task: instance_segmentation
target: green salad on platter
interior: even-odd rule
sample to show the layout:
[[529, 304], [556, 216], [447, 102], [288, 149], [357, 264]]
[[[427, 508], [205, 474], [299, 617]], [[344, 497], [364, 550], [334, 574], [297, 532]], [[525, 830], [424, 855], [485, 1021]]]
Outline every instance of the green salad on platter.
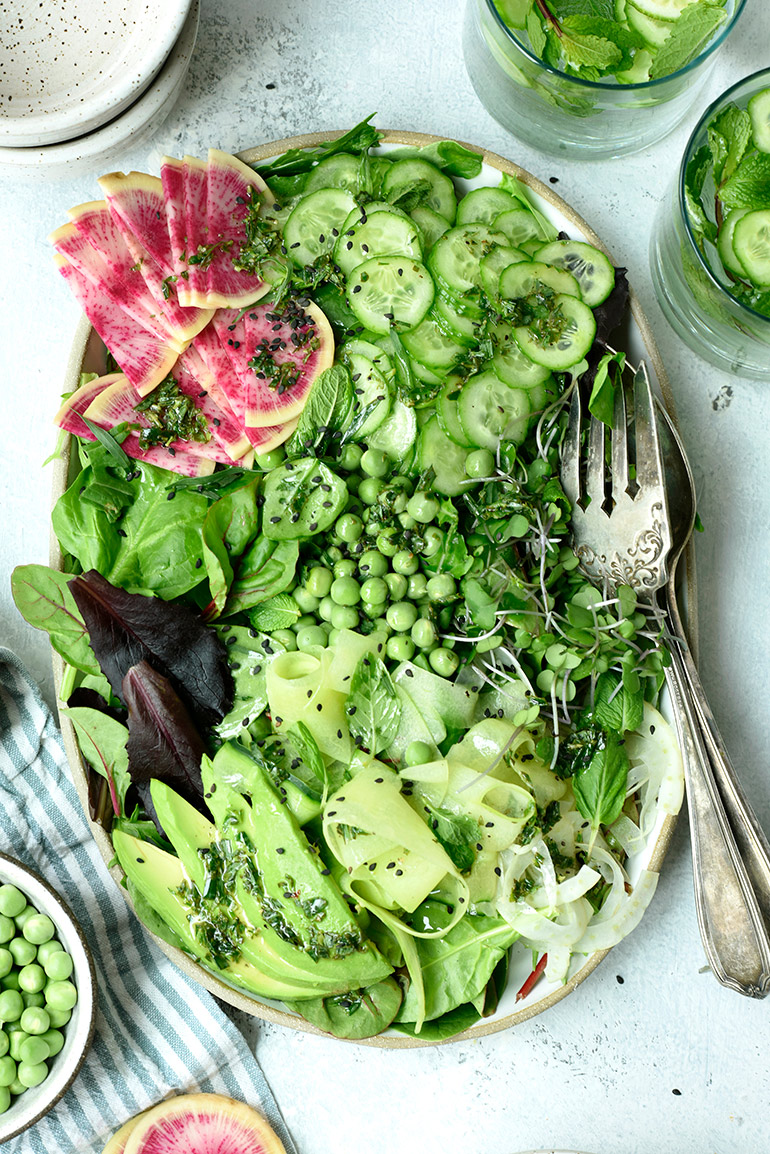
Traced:
[[340, 1037], [362, 1039], [389, 1029], [428, 1042], [450, 1038], [540, 988], [559, 989], [590, 956], [617, 943], [641, 920], [658, 875], [639, 863], [662, 823], [682, 805], [682, 766], [672, 729], [657, 709], [667, 663], [660, 625], [624, 585], [613, 595], [583, 577], [570, 544], [570, 507], [560, 483], [559, 456], [572, 389], [583, 389], [592, 412], [608, 422], [625, 359], [610, 342], [627, 313], [627, 280], [597, 247], [562, 231], [520, 178], [484, 166], [478, 153], [447, 140], [420, 147], [382, 142], [368, 119], [344, 136], [252, 166], [213, 149], [206, 160], [165, 158], [160, 178], [138, 173], [102, 177], [104, 200], [77, 207], [52, 237], [57, 265], [107, 349], [103, 373], [85, 373], [56, 418], [69, 437], [70, 481], [52, 511], [63, 567], [22, 566], [13, 575], [15, 601], [29, 623], [46, 630], [65, 664], [59, 697], [90, 774], [91, 816], [107, 829], [135, 909], [149, 929], [225, 983]]

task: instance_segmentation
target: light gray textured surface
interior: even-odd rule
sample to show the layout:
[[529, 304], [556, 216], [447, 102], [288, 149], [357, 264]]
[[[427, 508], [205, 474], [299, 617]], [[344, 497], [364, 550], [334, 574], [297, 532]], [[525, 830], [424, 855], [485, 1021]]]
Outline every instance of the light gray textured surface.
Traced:
[[[647, 247], [652, 218], [700, 109], [674, 135], [644, 155], [613, 163], [564, 165], [517, 144], [481, 108], [464, 72], [459, 38], [463, 6], [443, 0], [315, 0], [204, 0], [200, 38], [184, 96], [150, 147], [123, 155], [116, 166], [157, 172], [161, 154], [200, 153], [211, 145], [234, 151], [293, 133], [347, 127], [374, 110], [380, 125], [452, 136], [498, 151], [546, 180], [557, 175], [556, 190], [593, 225], [628, 273], [654, 328], [676, 395], [682, 426], [695, 471], [705, 532], [698, 542], [702, 675], [718, 720], [764, 826], [770, 827], [770, 753], [768, 747], [770, 583], [770, 490], [766, 475], [770, 429], [770, 387], [727, 378], [681, 346], [654, 303], [648, 272]], [[432, 1050], [379, 1051], [252, 1024], [248, 1032], [303, 1154], [366, 1149], [377, 1154], [506, 1154], [554, 1145], [606, 1154], [768, 1154], [770, 1004], [745, 1000], [720, 988], [704, 967], [692, 904], [686, 821], [680, 822], [655, 900], [640, 929], [620, 945], [576, 993], [541, 1017], [502, 1035]], [[78, 308], [53, 268], [45, 236], [64, 219], [65, 208], [98, 195], [94, 181], [86, 179], [40, 186], [0, 185], [3, 261], [0, 277], [0, 395], [6, 431], [0, 454], [0, 640], [22, 655], [52, 699], [48, 640], [25, 626], [12, 607], [7, 579], [14, 564], [46, 560], [50, 471], [40, 469], [55, 440], [51, 425]], [[768, 62], [770, 7], [763, 0], [751, 0], [716, 68], [709, 97]]]

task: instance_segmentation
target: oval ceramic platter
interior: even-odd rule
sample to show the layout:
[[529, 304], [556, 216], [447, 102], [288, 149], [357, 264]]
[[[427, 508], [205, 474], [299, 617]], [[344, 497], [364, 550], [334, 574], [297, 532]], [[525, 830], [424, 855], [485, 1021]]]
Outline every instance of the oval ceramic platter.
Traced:
[[[596, 967], [608, 950], [573, 959], [566, 983], [557, 984], [541, 979], [526, 997], [516, 1000], [516, 994], [532, 970], [531, 950], [513, 948], [507, 985], [494, 1014], [447, 1041], [465, 1040], [504, 1030], [539, 1014], [573, 992]], [[598, 236], [572, 209], [547, 186], [512, 162], [471, 145], [464, 145], [482, 156], [483, 170], [475, 180], [457, 182], [460, 190], [498, 183], [502, 172], [512, 174], [527, 186], [537, 207], [561, 230], [607, 251]], [[244, 1012], [282, 1025], [312, 1033], [321, 1031], [276, 1003], [260, 1000], [230, 986], [191, 960], [186, 954], [156, 938], [158, 946], [184, 971], [223, 1001]], [[620, 342], [633, 364], [644, 358], [671, 413], [673, 399], [648, 322], [632, 292], [629, 320]], [[65, 384], [66, 392], [77, 388], [80, 371], [104, 372], [105, 352], [103, 344], [83, 317], [74, 339]], [[658, 873], [675, 825], [675, 817], [661, 813], [642, 852], [628, 859], [625, 865], [632, 885], [643, 869]], [[340, 133], [307, 135], [274, 142], [241, 153], [241, 158], [256, 166], [292, 148], [310, 148], [337, 137]], [[77, 789], [88, 814], [88, 777], [70, 721], [62, 716], [62, 730]], [[380, 149], [386, 155], [389, 149], [405, 145], [424, 146], [441, 138], [421, 134], [386, 131]], [[405, 1048], [436, 1044], [389, 1031], [361, 1043], [380, 1047]], [[110, 837], [101, 825], [92, 821], [93, 833], [106, 864], [115, 860]], [[67, 450], [57, 463], [53, 489], [54, 502], [65, 489], [68, 479], [68, 455]], [[61, 569], [62, 557], [56, 539], [52, 540], [51, 566]], [[53, 654], [57, 688], [63, 671], [62, 660]], [[664, 699], [660, 707], [671, 721], [670, 704]], [[690, 558], [688, 582], [692, 585], [693, 571]], [[118, 882], [123, 874], [113, 867], [113, 874]], [[690, 588], [689, 606], [696, 604]]]

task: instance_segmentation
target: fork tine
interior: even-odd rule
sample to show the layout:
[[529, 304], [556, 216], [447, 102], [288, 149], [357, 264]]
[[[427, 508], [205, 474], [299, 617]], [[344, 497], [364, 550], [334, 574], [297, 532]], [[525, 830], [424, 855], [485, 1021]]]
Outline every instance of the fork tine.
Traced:
[[621, 382], [615, 390], [613, 421], [611, 437], [611, 472], [613, 492], [617, 501], [621, 492], [626, 492], [629, 483], [628, 462], [628, 435], [625, 391]]
[[635, 373], [633, 385], [634, 421], [636, 458], [636, 477], [640, 490], [656, 488], [663, 492], [663, 465], [658, 433], [653, 394], [645, 364], [642, 362]]
[[606, 427], [603, 422], [592, 416], [590, 424], [586, 471], [586, 494], [597, 508], [602, 506], [606, 498], [605, 475], [605, 431]]
[[582, 416], [581, 409], [581, 400], [579, 386], [574, 386], [571, 400], [568, 426], [562, 446], [561, 473], [562, 486], [567, 497], [573, 507], [577, 505], [580, 495], [580, 433]]

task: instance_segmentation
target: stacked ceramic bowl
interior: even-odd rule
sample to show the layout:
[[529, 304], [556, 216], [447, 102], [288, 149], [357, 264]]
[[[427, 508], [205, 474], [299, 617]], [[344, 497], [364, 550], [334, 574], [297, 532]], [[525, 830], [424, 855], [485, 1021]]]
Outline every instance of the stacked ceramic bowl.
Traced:
[[0, 176], [15, 177], [74, 176], [86, 168], [107, 164], [112, 156], [149, 138], [170, 112], [183, 87], [197, 36], [200, 0], [123, 0], [118, 6], [109, 0], [60, 0], [55, 4], [42, 6], [35, 0], [20, 0], [0, 6], [0, 42], [4, 46], [0, 68]]

